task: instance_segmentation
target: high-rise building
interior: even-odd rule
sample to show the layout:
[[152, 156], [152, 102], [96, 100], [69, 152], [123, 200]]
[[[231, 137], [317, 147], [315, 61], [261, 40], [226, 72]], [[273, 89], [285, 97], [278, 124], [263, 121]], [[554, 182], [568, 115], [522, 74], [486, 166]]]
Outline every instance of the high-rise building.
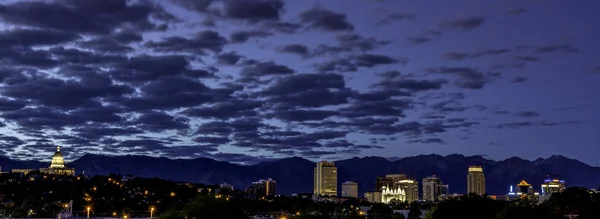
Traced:
[[544, 182], [541, 186], [541, 194], [544, 195], [550, 195], [554, 193], [556, 193], [563, 192], [566, 187], [565, 182], [564, 180], [554, 179], [549, 179], [551, 178], [544, 180]]
[[276, 181], [275, 181], [270, 178], [266, 180], [262, 179], [258, 181], [254, 182], [246, 188], [246, 192], [252, 194], [253, 194], [257, 197], [262, 197], [271, 196], [275, 195]]
[[480, 166], [470, 166], [468, 170], [467, 181], [467, 193], [473, 193], [482, 195], [486, 193], [486, 189], [485, 176], [483, 172], [483, 168]]
[[442, 182], [438, 177], [434, 176], [430, 176], [430, 177], [423, 178], [422, 183], [423, 189], [423, 200], [427, 201], [431, 201], [433, 202], [438, 201], [439, 194], [440, 196], [441, 194], [442, 186]]
[[323, 196], [337, 196], [337, 169], [333, 162], [322, 161], [317, 163], [316, 167], [314, 169], [314, 195]]
[[355, 182], [349, 181], [345, 181], [347, 182], [342, 183], [342, 189], [341, 193], [342, 197], [347, 197], [358, 198], [358, 184]]
[[410, 179], [406, 179], [404, 180], [400, 180], [397, 184], [397, 188], [404, 190], [406, 197], [404, 201], [411, 203], [419, 200], [419, 190], [418, 181]]

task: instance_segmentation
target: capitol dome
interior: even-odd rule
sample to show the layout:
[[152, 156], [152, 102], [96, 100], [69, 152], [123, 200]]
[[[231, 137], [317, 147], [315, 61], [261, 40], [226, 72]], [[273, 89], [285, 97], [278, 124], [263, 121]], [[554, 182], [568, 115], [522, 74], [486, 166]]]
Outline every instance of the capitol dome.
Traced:
[[64, 158], [61, 152], [60, 151], [60, 147], [57, 147], [57, 149], [53, 156], [51, 163], [50, 169], [51, 168], [64, 168], [65, 166]]

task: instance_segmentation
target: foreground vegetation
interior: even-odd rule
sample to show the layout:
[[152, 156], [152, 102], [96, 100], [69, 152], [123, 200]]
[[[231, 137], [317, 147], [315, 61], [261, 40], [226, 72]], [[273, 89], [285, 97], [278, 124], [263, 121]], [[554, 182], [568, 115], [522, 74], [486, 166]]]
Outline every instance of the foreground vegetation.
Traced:
[[600, 219], [600, 194], [583, 188], [570, 188], [563, 192], [555, 194], [547, 202], [540, 204], [524, 200], [513, 202], [499, 201], [476, 195], [469, 195], [437, 203], [409, 203], [395, 202], [390, 205], [367, 202], [363, 200], [353, 199], [341, 203], [323, 202], [315, 202], [309, 197], [292, 197], [288, 196], [266, 197], [254, 197], [239, 191], [222, 190], [215, 186], [207, 186], [200, 184], [178, 183], [162, 179], [124, 178], [118, 175], [98, 176], [88, 178], [81, 176], [71, 177], [46, 175], [36, 173], [25, 176], [14, 174], [0, 174], [0, 214], [15, 217], [54, 217], [69, 201], [73, 200], [73, 213], [84, 216], [89, 206], [91, 216], [147, 217], [151, 214], [162, 219], [201, 218], [249, 218], [254, 215], [273, 215], [279, 218], [338, 219], [368, 218], [373, 219], [415, 219], [423, 215], [429, 219], [564, 219], [571, 215], [579, 219]]

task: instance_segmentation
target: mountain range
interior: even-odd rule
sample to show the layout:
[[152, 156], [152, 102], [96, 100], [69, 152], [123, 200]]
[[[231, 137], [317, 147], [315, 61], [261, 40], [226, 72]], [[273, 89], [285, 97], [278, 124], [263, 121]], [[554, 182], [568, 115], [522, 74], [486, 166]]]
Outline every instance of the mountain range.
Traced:
[[[355, 157], [350, 159], [335, 161], [338, 171], [338, 184], [348, 181], [353, 181], [359, 183], [359, 194], [374, 190], [376, 177], [388, 174], [401, 173], [416, 179], [420, 182], [422, 178], [432, 175], [438, 176], [444, 184], [448, 184], [451, 193], [466, 193], [466, 178], [468, 166], [474, 165], [482, 166], [485, 172], [488, 193], [501, 195], [506, 193], [510, 185], [514, 185], [524, 180], [535, 186], [535, 190], [539, 191], [540, 185], [547, 177], [554, 177], [566, 180], [567, 186], [580, 186], [590, 188], [598, 188], [600, 184], [600, 167], [591, 166], [577, 160], [557, 155], [532, 161], [514, 157], [499, 161], [488, 160], [480, 156], [466, 156], [453, 154], [445, 156], [435, 155], [422, 155], [398, 159], [393, 161], [380, 157]], [[300, 193], [312, 193], [314, 162], [298, 157], [287, 158], [250, 165], [242, 165], [219, 161], [208, 158], [184, 159], [172, 159], [160, 157], [136, 156], [132, 155], [120, 156], [111, 156], [87, 154], [66, 165], [76, 168], [77, 173], [84, 173], [88, 175], [107, 175], [111, 173], [130, 174], [141, 177], [155, 177], [177, 181], [212, 184], [228, 183], [241, 190], [252, 182], [261, 179], [271, 178], [277, 182], [277, 193], [285, 194]], [[50, 166], [47, 162], [14, 160], [4, 157], [0, 157], [0, 165], [3, 171], [19, 168], [38, 168]]]

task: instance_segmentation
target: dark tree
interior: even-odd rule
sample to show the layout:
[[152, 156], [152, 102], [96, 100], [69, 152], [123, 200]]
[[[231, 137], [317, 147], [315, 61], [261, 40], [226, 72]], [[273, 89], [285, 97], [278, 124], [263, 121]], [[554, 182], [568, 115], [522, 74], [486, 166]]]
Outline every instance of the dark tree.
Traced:
[[412, 204], [411, 202], [410, 208], [407, 219], [420, 219], [422, 214], [422, 212], [420, 208], [420, 204], [417, 202], [413, 202]]

